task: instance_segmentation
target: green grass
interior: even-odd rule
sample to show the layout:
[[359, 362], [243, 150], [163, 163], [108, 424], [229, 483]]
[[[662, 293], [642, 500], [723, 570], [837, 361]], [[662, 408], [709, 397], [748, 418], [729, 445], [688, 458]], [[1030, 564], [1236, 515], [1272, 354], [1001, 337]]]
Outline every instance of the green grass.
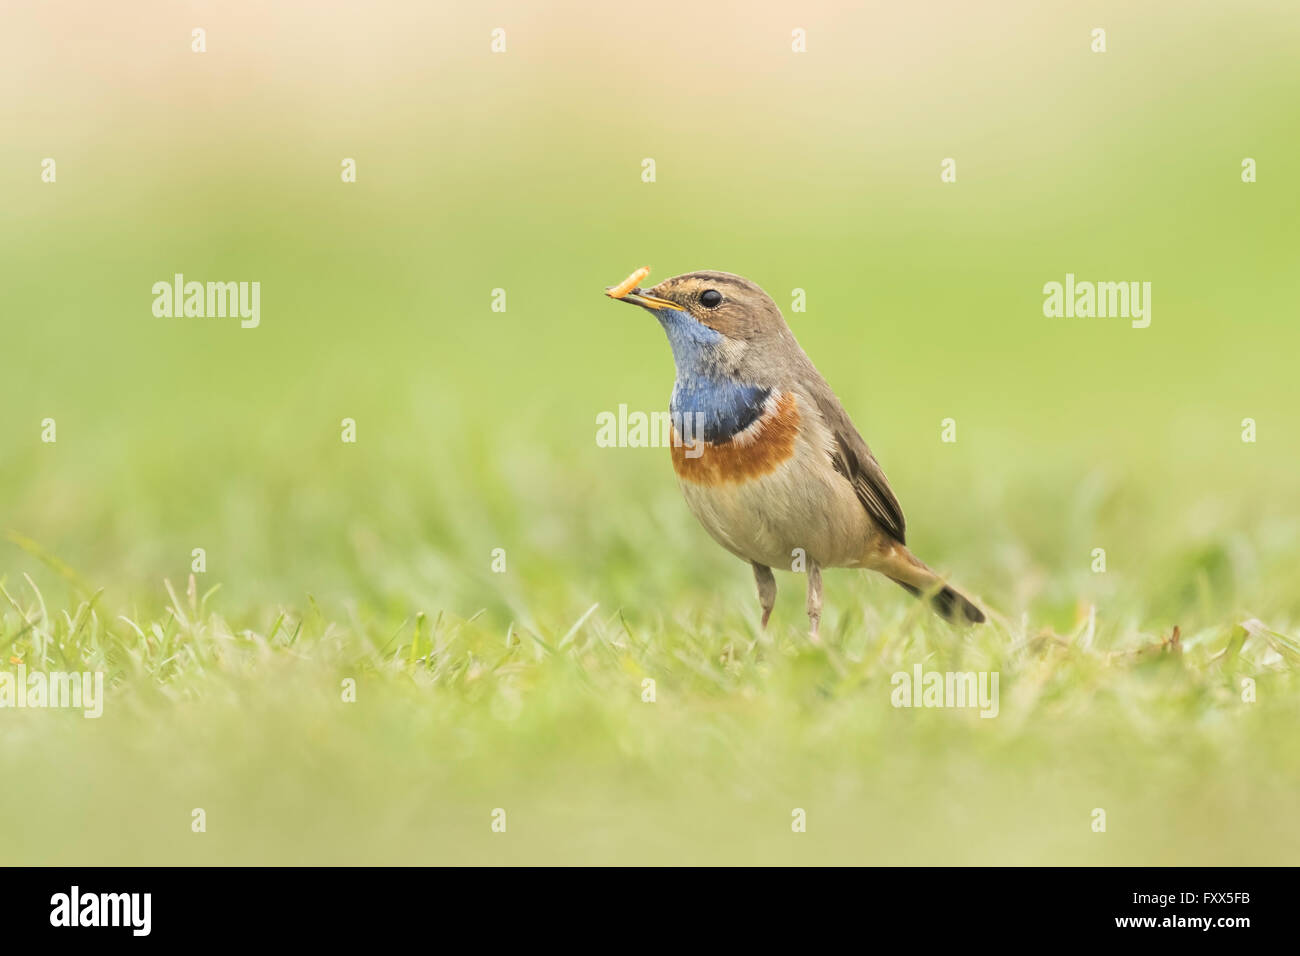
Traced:
[[[1281, 592], [1295, 561], [1289, 549], [1165, 542], [1182, 559], [1133, 583], [1121, 569], [1093, 575], [1086, 550], [1064, 572], [1027, 559], [1012, 530], [966, 535], [955, 520], [934, 551], [970, 568], [963, 581], [1003, 612], [985, 628], [955, 632], [893, 586], [852, 571], [827, 572], [826, 644], [816, 648], [803, 636], [802, 577], [782, 573], [772, 630], [760, 633], [748, 569], [707, 542], [677, 499], [663, 450], [600, 450], [619, 479], [573, 489], [569, 463], [534, 449], [525, 487], [464, 494], [453, 469], [419, 487], [364, 498], [309, 565], [353, 578], [352, 591], [248, 601], [210, 572], [166, 584], [102, 587], [23, 537], [9, 543], [32, 567], [5, 580], [2, 652], [34, 669], [106, 671], [111, 692], [100, 720], [54, 711], [8, 711], [0, 773], [25, 783], [0, 795], [2, 818], [39, 824], [8, 827], [8, 862], [184, 863], [395, 862], [1288, 863], [1300, 848], [1292, 801], [1299, 775], [1294, 597], [1273, 605], [1268, 624], [1248, 623], [1245, 596]], [[1001, 709], [993, 720], [971, 711], [893, 708], [890, 677], [919, 663], [927, 670], [998, 671]], [[1094, 491], [1093, 522], [1126, 515]], [[247, 525], [232, 536], [259, 542], [286, 530]], [[1160, 595], [1172, 612], [1152, 613], [1130, 594]], [[492, 574], [490, 551], [506, 546], [507, 572]], [[808, 811], [808, 832], [790, 832], [793, 808]], [[192, 808], [207, 811], [207, 833], [190, 832]], [[491, 812], [506, 809], [507, 833], [491, 832]], [[1092, 811], [1107, 811], [1107, 833], [1092, 832]], [[1020, 510], [1045, 514], [1033, 497], [1018, 495]], [[1256, 681], [1255, 703], [1242, 701], [1243, 678]], [[356, 703], [342, 701], [346, 678], [357, 681]], [[642, 702], [644, 679], [655, 680], [655, 703]], [[1266, 529], [1244, 529], [1241, 540], [1268, 540]], [[341, 445], [323, 459], [363, 451]], [[443, 496], [466, 506], [442, 513]]]

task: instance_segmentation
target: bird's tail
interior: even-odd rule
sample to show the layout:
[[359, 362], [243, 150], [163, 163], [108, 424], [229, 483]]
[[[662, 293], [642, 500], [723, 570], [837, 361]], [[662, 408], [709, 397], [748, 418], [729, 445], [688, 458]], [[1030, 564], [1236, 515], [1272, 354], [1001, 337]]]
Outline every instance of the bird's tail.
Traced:
[[911, 553], [905, 546], [897, 544], [886, 555], [877, 557], [869, 566], [885, 575], [915, 596], [928, 597], [934, 610], [943, 618], [951, 622], [983, 623], [986, 619], [983, 611], [963, 594], [948, 585], [933, 571]]

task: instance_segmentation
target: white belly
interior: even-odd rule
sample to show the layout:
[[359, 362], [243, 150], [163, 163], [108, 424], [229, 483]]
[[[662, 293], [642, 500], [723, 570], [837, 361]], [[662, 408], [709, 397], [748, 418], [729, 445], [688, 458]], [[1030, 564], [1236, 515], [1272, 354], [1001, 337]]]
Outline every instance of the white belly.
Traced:
[[823, 567], [858, 565], [877, 530], [847, 480], [834, 471], [823, 449], [810, 447], [806, 440], [800, 440], [795, 454], [770, 473], [739, 483], [704, 485], [678, 479], [689, 508], [714, 539], [737, 557], [782, 570], [792, 570], [800, 553]]

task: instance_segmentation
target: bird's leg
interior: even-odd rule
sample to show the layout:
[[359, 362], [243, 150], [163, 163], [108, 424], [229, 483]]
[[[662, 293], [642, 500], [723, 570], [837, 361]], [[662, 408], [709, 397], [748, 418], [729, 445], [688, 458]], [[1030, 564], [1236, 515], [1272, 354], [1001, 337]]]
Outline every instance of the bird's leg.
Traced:
[[753, 567], [762, 613], [761, 628], [766, 629], [774, 605], [776, 593], [776, 583], [770, 567], [753, 562]]
[[807, 573], [808, 580], [807, 589], [807, 612], [810, 622], [810, 639], [815, 643], [820, 643], [819, 631], [822, 608], [822, 583], [820, 567], [816, 562], [809, 559]]

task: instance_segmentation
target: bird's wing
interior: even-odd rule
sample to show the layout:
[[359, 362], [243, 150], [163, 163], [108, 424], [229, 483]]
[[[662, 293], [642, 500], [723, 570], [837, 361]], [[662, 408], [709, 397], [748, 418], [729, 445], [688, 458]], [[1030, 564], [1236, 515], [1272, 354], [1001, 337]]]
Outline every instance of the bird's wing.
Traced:
[[905, 520], [901, 507], [892, 490], [883, 471], [840, 403], [825, 382], [817, 382], [809, 390], [824, 420], [832, 434], [836, 447], [830, 451], [833, 467], [849, 480], [857, 496], [867, 511], [883, 529], [900, 543], [905, 543]]

